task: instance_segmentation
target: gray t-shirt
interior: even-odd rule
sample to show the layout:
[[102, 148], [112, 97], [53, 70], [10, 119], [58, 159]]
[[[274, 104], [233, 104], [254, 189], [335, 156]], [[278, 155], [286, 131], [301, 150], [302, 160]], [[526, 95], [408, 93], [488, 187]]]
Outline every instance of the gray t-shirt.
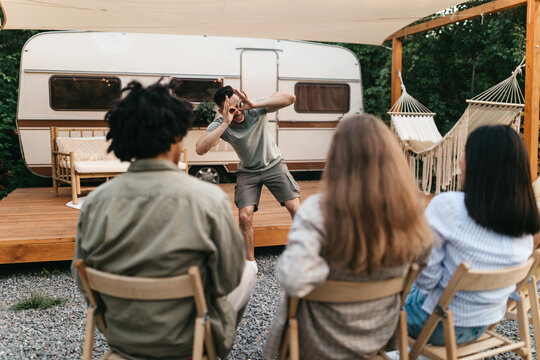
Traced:
[[[268, 169], [280, 162], [282, 157], [280, 151], [273, 138], [268, 127], [268, 122], [266, 116], [267, 108], [257, 108], [244, 111], [244, 121], [239, 124], [231, 123], [220, 138], [231, 144], [239, 158], [238, 170], [248, 172], [260, 172]], [[219, 116], [208, 126], [206, 132], [208, 133], [216, 129], [223, 121], [223, 117]]]

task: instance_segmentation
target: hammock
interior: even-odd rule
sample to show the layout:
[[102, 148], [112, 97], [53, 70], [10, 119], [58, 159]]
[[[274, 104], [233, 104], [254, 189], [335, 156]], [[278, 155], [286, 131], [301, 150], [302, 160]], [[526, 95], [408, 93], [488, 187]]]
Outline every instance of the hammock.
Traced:
[[458, 162], [465, 145], [467, 136], [478, 127], [486, 125], [502, 125], [511, 126], [514, 130], [519, 131], [524, 103], [524, 98], [516, 78], [524, 65], [524, 59], [510, 77], [466, 102], [468, 106], [461, 117], [446, 135], [442, 137], [437, 128], [434, 121], [435, 114], [407, 93], [400, 73], [402, 95], [390, 110], [392, 129], [399, 138], [401, 145], [408, 157], [410, 168], [421, 189], [425, 194], [429, 194], [434, 186], [434, 193], [447, 190], [459, 190], [461, 186], [461, 174]]

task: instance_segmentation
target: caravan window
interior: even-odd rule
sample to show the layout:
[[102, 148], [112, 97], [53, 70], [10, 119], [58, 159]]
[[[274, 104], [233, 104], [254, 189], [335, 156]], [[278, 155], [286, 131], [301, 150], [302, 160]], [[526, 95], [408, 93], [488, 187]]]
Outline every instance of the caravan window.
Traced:
[[185, 98], [187, 100], [193, 102], [213, 101], [213, 96], [218, 89], [222, 87], [222, 79], [186, 79], [174, 78], [172, 81], [173, 94], [179, 97]]
[[296, 98], [295, 105], [295, 110], [300, 113], [309, 113], [313, 112], [320, 113], [348, 113], [350, 106], [350, 89], [348, 84], [331, 84], [309, 83], [297, 83], [295, 86], [295, 94]]
[[114, 77], [94, 77], [72, 76], [54, 76], [50, 78], [50, 105], [53, 110], [80, 110], [97, 111], [108, 110], [114, 101], [120, 98], [121, 90], [121, 84], [119, 79]]

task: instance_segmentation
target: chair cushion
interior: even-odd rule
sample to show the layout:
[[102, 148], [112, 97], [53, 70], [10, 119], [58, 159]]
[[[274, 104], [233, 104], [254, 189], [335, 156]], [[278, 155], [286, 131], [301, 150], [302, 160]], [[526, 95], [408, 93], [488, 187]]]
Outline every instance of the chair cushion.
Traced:
[[86, 161], [109, 160], [118, 160], [113, 153], [106, 153], [110, 143], [103, 136], [98, 137], [82, 137], [78, 138], [64, 137], [57, 137], [56, 139], [58, 151], [64, 153], [68, 153], [73, 152], [76, 161]]
[[78, 173], [82, 174], [86, 174], [109, 173], [121, 173], [126, 172], [131, 163], [129, 162], [122, 162], [118, 159], [114, 160], [108, 160], [86, 161], [75, 161], [75, 169]]

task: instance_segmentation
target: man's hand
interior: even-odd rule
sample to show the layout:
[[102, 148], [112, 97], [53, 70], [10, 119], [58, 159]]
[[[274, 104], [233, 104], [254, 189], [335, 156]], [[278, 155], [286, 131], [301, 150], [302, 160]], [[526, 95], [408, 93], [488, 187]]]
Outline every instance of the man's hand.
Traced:
[[230, 112], [231, 109], [229, 97], [228, 99], [227, 95], [223, 104], [223, 111], [219, 113], [222, 115], [222, 123], [216, 128], [210, 132], [205, 134], [199, 138], [196, 144], [196, 153], [199, 155], [203, 155], [207, 153], [213, 146], [217, 145], [221, 136], [225, 131], [231, 123], [237, 110]]
[[230, 97], [226, 96], [223, 107], [223, 111], [222, 115], [223, 119], [223, 123], [227, 124], [228, 125], [231, 123], [235, 113], [234, 111], [232, 114], [229, 112], [230, 107], [230, 103], [229, 98]]
[[255, 103], [250, 100], [244, 91], [240, 91], [236, 89], [233, 89], [234, 93], [241, 99], [237, 105], [238, 110], [240, 111], [249, 110], [255, 108]]

